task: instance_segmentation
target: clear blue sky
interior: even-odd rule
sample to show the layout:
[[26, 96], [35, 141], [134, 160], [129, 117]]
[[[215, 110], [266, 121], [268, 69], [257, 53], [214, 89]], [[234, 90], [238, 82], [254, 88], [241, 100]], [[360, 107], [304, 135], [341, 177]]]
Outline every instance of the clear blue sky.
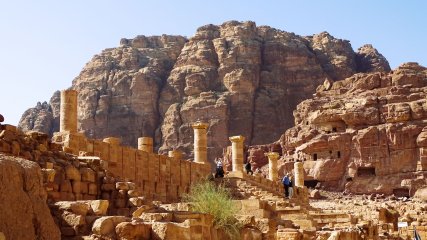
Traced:
[[23, 1], [17, 0], [0, 0], [0, 113], [4, 115], [6, 122], [16, 126], [22, 114], [27, 108], [35, 106], [38, 101], [48, 101], [55, 90], [65, 89], [71, 86], [71, 82], [93, 55], [105, 48], [118, 46], [121, 38], [131, 38], [137, 35], [177, 34], [191, 37], [199, 26], [211, 23], [218, 24], [230, 20], [253, 20], [259, 25], [267, 25], [301, 35], [311, 35], [325, 30], [337, 38], [349, 39], [354, 49], [366, 43], [371, 43], [387, 58], [393, 68], [404, 62], [415, 61], [427, 67], [427, 1], [353, 0], [320, 1], [316, 0], [279, 1], [223, 0], [210, 1], [184, 0], [177, 1], [85, 0], [60, 1], [56, 0]]

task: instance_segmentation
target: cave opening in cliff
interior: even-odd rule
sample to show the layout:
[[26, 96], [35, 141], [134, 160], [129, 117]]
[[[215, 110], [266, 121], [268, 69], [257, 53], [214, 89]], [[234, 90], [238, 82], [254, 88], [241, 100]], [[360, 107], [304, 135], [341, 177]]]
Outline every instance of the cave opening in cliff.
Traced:
[[410, 197], [409, 190], [408, 188], [396, 188], [394, 189], [393, 190], [393, 194], [397, 197], [408, 197], [408, 198]]
[[337, 132], [337, 128], [335, 127], [333, 127], [332, 130], [332, 132]]
[[340, 151], [337, 151], [337, 158], [341, 158], [341, 154]]
[[306, 186], [308, 188], [315, 188], [316, 186], [319, 182], [318, 180], [304, 180], [304, 186]]
[[317, 153], [313, 154], [313, 160], [316, 161], [317, 159]]
[[375, 167], [359, 167], [357, 171], [357, 176], [361, 177], [376, 176], [375, 169]]

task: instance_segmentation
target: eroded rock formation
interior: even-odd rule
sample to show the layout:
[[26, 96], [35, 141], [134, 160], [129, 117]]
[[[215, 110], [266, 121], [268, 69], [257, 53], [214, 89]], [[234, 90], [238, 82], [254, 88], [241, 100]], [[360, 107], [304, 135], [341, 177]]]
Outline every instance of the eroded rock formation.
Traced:
[[[295, 120], [295, 126], [286, 131], [281, 140], [283, 155], [282, 159], [292, 161], [304, 161], [304, 167], [306, 171], [306, 180], [314, 182], [320, 181], [323, 186], [346, 190], [357, 193], [381, 193], [408, 196], [414, 195], [417, 189], [426, 185], [425, 171], [427, 167], [426, 154], [427, 140], [427, 69], [415, 63], [406, 63], [389, 73], [356, 74], [344, 80], [331, 83], [327, 81], [318, 88], [314, 98], [302, 102], [294, 112]], [[288, 165], [286, 161], [282, 164]]]
[[[133, 39], [122, 39], [119, 47], [105, 50], [91, 60], [73, 82], [71, 88], [79, 91], [79, 127], [89, 138], [102, 138], [108, 136], [121, 137], [124, 144], [136, 146], [137, 138], [143, 136], [155, 136], [155, 145], [162, 153], [177, 147], [186, 153], [185, 159], [191, 157], [192, 134], [191, 123], [199, 119], [209, 122], [208, 137], [208, 153], [210, 161], [221, 154], [221, 149], [228, 145], [228, 136], [241, 135], [246, 136], [246, 144], [259, 144], [276, 140], [284, 130], [292, 126], [293, 118], [290, 114], [298, 103], [310, 97], [315, 92], [315, 88], [326, 79], [330, 81], [346, 78], [359, 71], [379, 71], [388, 70], [388, 62], [372, 47], [364, 47], [357, 53], [353, 51], [349, 41], [337, 39], [325, 32], [308, 37], [301, 36], [266, 26], [256, 26], [254, 22], [243, 22], [231, 21], [218, 25], [207, 25], [199, 28], [194, 36], [189, 39], [179, 36], [164, 35], [151, 37], [139, 36]], [[28, 130], [32, 129], [49, 133], [57, 131], [59, 98], [56, 92], [49, 105], [44, 104], [29, 110], [24, 114], [19, 125], [22, 129]]]

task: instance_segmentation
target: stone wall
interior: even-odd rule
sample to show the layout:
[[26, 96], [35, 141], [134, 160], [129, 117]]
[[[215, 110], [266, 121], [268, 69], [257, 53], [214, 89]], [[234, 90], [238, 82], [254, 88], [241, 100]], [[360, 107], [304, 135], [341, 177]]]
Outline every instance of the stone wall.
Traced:
[[53, 142], [61, 144], [65, 152], [75, 155], [86, 156], [95, 156], [105, 161], [109, 172], [115, 177], [125, 181], [135, 182], [137, 190], [141, 191], [147, 198], [155, 199], [163, 201], [171, 201], [176, 200], [184, 193], [188, 192], [191, 184], [196, 181], [207, 176], [211, 173], [211, 168], [209, 164], [199, 163], [171, 158], [167, 156], [150, 153], [130, 147], [121, 145], [117, 142], [110, 139], [96, 140], [86, 138], [83, 134], [66, 132], [54, 133]]

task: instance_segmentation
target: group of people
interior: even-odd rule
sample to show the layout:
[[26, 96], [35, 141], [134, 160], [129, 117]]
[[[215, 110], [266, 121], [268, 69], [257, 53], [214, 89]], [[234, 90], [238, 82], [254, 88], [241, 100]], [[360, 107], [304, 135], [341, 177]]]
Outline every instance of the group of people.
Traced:
[[[215, 159], [216, 167], [215, 178], [222, 178], [224, 177], [224, 173], [223, 164], [221, 159]], [[244, 166], [247, 174], [249, 174], [253, 175], [253, 173], [251, 165], [249, 161], [246, 161], [245, 165]]]
[[[293, 187], [292, 178], [289, 173], [285, 173], [285, 174], [281, 181], [284, 187], [284, 192], [285, 198], [289, 198], [290, 196], [290, 190]], [[222, 161], [219, 157], [218, 159], [215, 159], [216, 167], [215, 178], [223, 178], [225, 173], [224, 170]], [[253, 175], [254, 173], [253, 174], [251, 163], [248, 161], [247, 160], [244, 166], [245, 169], [247, 174], [249, 175], [249, 174]]]

